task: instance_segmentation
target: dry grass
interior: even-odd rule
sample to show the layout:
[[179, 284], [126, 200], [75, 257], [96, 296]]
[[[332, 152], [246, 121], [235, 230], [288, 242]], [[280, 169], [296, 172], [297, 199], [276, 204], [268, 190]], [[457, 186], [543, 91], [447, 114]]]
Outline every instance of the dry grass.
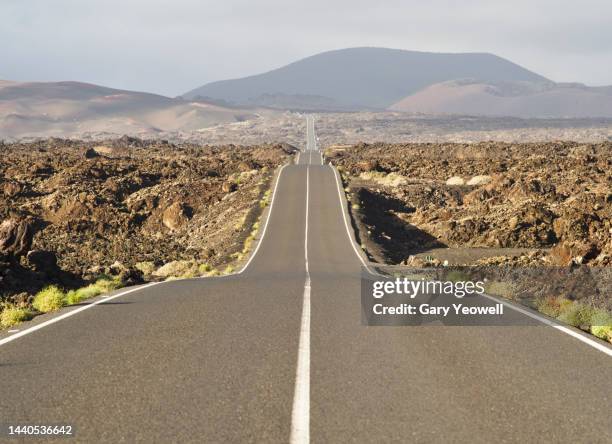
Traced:
[[146, 262], [140, 262], [135, 264], [135, 268], [143, 273], [144, 276], [149, 276], [154, 272], [156, 267], [154, 263], [149, 261], [144, 261]]
[[514, 295], [515, 291], [513, 286], [511, 283], [498, 281], [490, 281], [485, 285], [485, 289], [486, 293], [503, 297], [508, 299], [512, 299]]
[[62, 290], [55, 286], [48, 286], [35, 295], [32, 305], [38, 312], [45, 313], [59, 309], [65, 304], [65, 295]]
[[601, 310], [597, 310], [594, 314], [591, 319], [591, 333], [601, 339], [606, 340], [612, 343], [612, 314]]
[[536, 301], [536, 308], [541, 312], [562, 322], [591, 333], [598, 338], [612, 342], [612, 314], [604, 310], [594, 308], [565, 298], [553, 296], [549, 296]]
[[203, 263], [198, 266], [198, 271], [200, 274], [201, 275], [205, 275], [211, 271], [212, 271], [212, 267], [211, 265], [207, 263]]
[[260, 200], [259, 204], [262, 209], [269, 205], [270, 202], [271, 190], [267, 190], [264, 194], [261, 201]]
[[71, 305], [79, 303], [84, 300], [109, 292], [121, 287], [122, 283], [118, 277], [101, 276], [93, 283], [85, 287], [70, 291], [66, 294], [65, 299], [66, 305]]
[[179, 277], [190, 273], [197, 272], [198, 266], [194, 261], [187, 261], [181, 260], [179, 261], [172, 261], [165, 264], [152, 273], [153, 276], [166, 279], [170, 277]]
[[14, 326], [18, 324], [31, 318], [32, 314], [27, 308], [23, 307], [18, 307], [14, 305], [5, 305], [0, 315], [0, 327], [5, 328], [9, 328]]

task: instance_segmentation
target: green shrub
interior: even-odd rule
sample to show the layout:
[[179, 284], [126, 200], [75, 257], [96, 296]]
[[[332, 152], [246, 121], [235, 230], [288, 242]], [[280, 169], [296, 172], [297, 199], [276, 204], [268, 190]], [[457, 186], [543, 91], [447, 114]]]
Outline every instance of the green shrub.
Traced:
[[445, 279], [446, 281], [455, 282], [467, 282], [471, 281], [471, 277], [466, 273], [464, 271], [458, 270], [451, 270], [446, 273]]
[[603, 310], [595, 310], [591, 318], [591, 327], [590, 329], [592, 334], [601, 339], [606, 340], [612, 342], [612, 314], [609, 313]]
[[171, 276], [177, 277], [182, 276], [190, 272], [197, 273], [198, 267], [194, 261], [178, 260], [180, 261], [172, 261], [167, 263], [158, 269], [153, 273], [154, 276], [162, 278], [167, 278]]
[[66, 293], [65, 298], [65, 305], [73, 305], [78, 303], [82, 301], [81, 295], [77, 293], [77, 290], [71, 290]]
[[573, 301], [561, 297], [551, 296], [547, 296], [536, 300], [536, 307], [538, 311], [551, 317], [556, 318], [560, 315], [562, 311], [568, 311], [574, 303]]
[[65, 296], [61, 289], [55, 286], [48, 286], [35, 295], [34, 299], [32, 304], [34, 308], [40, 312], [45, 313], [56, 310], [60, 308], [64, 305]]
[[264, 194], [262, 198], [259, 203], [261, 209], [262, 207], [262, 209], [269, 205], [271, 192], [270, 190], [267, 190]]
[[562, 307], [557, 319], [563, 322], [578, 328], [590, 326], [591, 319], [594, 312], [593, 308], [575, 302]]
[[201, 275], [202, 275], [211, 271], [212, 269], [211, 265], [206, 263], [205, 263], [198, 265], [198, 270]]
[[21, 307], [17, 307], [13, 305], [6, 305], [0, 314], [0, 326], [4, 328], [8, 328], [27, 320], [31, 317], [31, 313], [25, 308]]
[[153, 273], [155, 269], [155, 265], [153, 262], [149, 261], [144, 261], [146, 262], [142, 262], [136, 263], [134, 267], [138, 270], [142, 272], [144, 276], [149, 276]]
[[230, 274], [234, 272], [234, 266], [230, 265], [228, 265], [224, 271], [224, 274]]
[[103, 275], [96, 280], [96, 282], [92, 285], [96, 287], [100, 290], [99, 294], [109, 292], [121, 287], [122, 283], [119, 277], [115, 277], [107, 276]]
[[67, 293], [65, 300], [67, 305], [71, 305], [79, 303], [84, 300], [94, 297], [98, 296], [104, 292], [102, 287], [95, 284], [90, 285], [76, 290], [72, 290]]
[[183, 274], [178, 277], [181, 279], [189, 279], [194, 278], [199, 276], [199, 271], [197, 267], [193, 267], [191, 268], [183, 273]]
[[84, 300], [92, 298], [104, 293], [106, 293], [121, 287], [121, 281], [119, 277], [113, 277], [105, 275], [102, 275], [93, 283], [85, 287], [69, 291], [65, 296], [65, 301], [66, 305], [71, 305], [79, 303]]
[[253, 234], [251, 234], [245, 239], [242, 252], [243, 255], [248, 253], [250, 251], [254, 238]]

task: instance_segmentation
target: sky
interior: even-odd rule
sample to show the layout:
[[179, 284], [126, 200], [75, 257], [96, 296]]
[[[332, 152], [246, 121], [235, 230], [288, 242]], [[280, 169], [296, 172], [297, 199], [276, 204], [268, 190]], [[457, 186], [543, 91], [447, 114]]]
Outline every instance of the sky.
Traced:
[[211, 81], [257, 74], [323, 51], [348, 47], [371, 46], [437, 52], [489, 52], [508, 59], [555, 81], [573, 81], [594, 85], [612, 85], [612, 0], [598, 0], [329, 0], [0, 0], [0, 79], [23, 81], [78, 80], [117, 88], [146, 91], [175, 96]]

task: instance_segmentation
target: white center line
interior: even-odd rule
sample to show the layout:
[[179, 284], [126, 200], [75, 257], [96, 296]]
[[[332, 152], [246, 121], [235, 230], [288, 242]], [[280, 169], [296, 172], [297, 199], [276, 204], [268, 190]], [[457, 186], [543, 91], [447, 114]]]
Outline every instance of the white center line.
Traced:
[[307, 167], [306, 190], [306, 206], [305, 239], [304, 247], [305, 251], [305, 257], [306, 281], [304, 287], [303, 302], [298, 353], [295, 388], [292, 411], [290, 444], [305, 444], [309, 443], [310, 420], [310, 328], [311, 306], [310, 302], [311, 286], [308, 258], [308, 226], [309, 204], [309, 167]]

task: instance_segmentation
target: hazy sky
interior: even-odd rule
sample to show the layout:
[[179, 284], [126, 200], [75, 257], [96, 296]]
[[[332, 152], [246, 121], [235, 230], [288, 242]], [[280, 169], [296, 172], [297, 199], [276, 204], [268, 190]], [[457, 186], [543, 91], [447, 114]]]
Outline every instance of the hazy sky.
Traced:
[[58, 80], [80, 80], [120, 88], [151, 91], [174, 96], [210, 81], [259, 73], [325, 50], [356, 46], [376, 46], [439, 52], [492, 52], [557, 81], [578, 81], [592, 85], [612, 84], [612, 0], [317, 0], [0, 0], [0, 79], [53, 81]]

